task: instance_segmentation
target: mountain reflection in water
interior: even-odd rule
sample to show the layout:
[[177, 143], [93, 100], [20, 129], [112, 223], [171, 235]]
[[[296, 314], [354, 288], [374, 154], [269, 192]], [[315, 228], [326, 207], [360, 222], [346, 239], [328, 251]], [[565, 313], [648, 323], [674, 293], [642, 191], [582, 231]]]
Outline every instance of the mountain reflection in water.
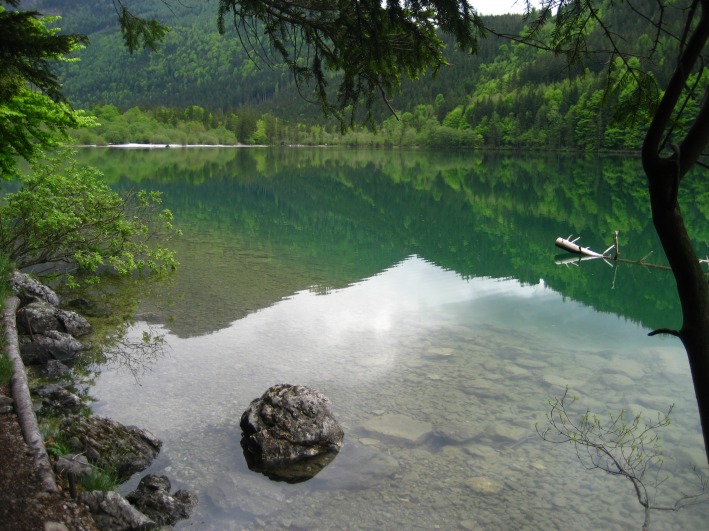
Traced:
[[[619, 229], [625, 257], [661, 255], [652, 228], [637, 159], [525, 156], [315, 149], [249, 150], [167, 150], [152, 151], [83, 150], [79, 155], [102, 169], [115, 187], [159, 188], [186, 234], [176, 245], [181, 266], [174, 276], [139, 300], [138, 320], [127, 335], [140, 337], [149, 320], [171, 349], [138, 380], [111, 365], [103, 366], [92, 390], [96, 412], [149, 429], [164, 441], [163, 451], [150, 471], [168, 474], [175, 485], [196, 491], [201, 503], [192, 519], [177, 526], [205, 529], [288, 528], [326, 529], [345, 528], [625, 529], [642, 525], [642, 511], [626, 481], [582, 468], [571, 447], [548, 445], [536, 436], [535, 423], [544, 424], [548, 398], [561, 395], [569, 384], [581, 406], [602, 415], [627, 409], [652, 415], [676, 403], [672, 425], [662, 432], [669, 478], [660, 495], [690, 490], [694, 477], [688, 464], [706, 462], [686, 356], [676, 340], [645, 337], [649, 328], [675, 326], [679, 318], [672, 279], [666, 272], [599, 262], [564, 267], [555, 263], [555, 237], [582, 233], [585, 245], [603, 249]], [[274, 383], [311, 385], [329, 397], [346, 434], [342, 453], [310, 481], [293, 485], [273, 482], [247, 468], [240, 446], [239, 418], [252, 399]], [[709, 515], [707, 504], [652, 517], [657, 528], [701, 528]], [[700, 198], [686, 209], [690, 226], [706, 230], [706, 208]]]

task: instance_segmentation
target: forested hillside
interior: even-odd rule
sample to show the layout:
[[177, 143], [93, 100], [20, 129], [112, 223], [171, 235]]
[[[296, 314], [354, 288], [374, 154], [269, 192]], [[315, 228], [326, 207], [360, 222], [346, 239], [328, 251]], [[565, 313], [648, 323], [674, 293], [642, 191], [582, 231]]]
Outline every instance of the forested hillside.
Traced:
[[[96, 109], [105, 127], [83, 135], [82, 142], [114, 142], [133, 141], [223, 143], [333, 143], [387, 145], [522, 147], [553, 149], [638, 149], [644, 117], [622, 126], [612, 121], [605, 104], [608, 65], [604, 54], [594, 54], [584, 70], [569, 69], [564, 58], [491, 35], [481, 41], [478, 55], [470, 56], [447, 46], [448, 68], [417, 82], [404, 82], [401, 93], [390, 98], [396, 118], [382, 101], [374, 116], [380, 123], [377, 136], [363, 129], [340, 136], [338, 124], [323, 117], [318, 107], [300, 96], [287, 70], [263, 57], [255, 63], [232, 27], [222, 36], [217, 31], [216, 5], [208, 2], [162, 2], [151, 0], [133, 0], [127, 4], [139, 15], [157, 19], [172, 28], [158, 51], [129, 54], [123, 45], [113, 4], [107, 0], [36, 0], [36, 7], [44, 13], [62, 15], [62, 30], [89, 34], [91, 44], [80, 53], [81, 62], [64, 64], [61, 72], [67, 95], [76, 107], [94, 109], [96, 105], [112, 105], [122, 112], [137, 106], [128, 117], [122, 117], [111, 108]], [[616, 8], [609, 26], [622, 32], [624, 42], [640, 55], [648, 55], [657, 36], [641, 32], [646, 26], [637, 14]], [[669, 76], [667, 56], [675, 53], [671, 37], [661, 35], [658, 52], [646, 64], [660, 80]], [[487, 25], [504, 34], [516, 34], [525, 23], [521, 16], [488, 17]], [[139, 139], [127, 124], [136, 119], [144, 122]], [[600, 49], [601, 35], [589, 34], [588, 48]], [[664, 18], [676, 18], [679, 32], [680, 12], [667, 8]], [[650, 17], [657, 5], [652, 0], [642, 2]], [[179, 125], [183, 133], [177, 135], [166, 131]], [[613, 97], [624, 98], [623, 90]], [[161, 130], [155, 137], [147, 132]]]

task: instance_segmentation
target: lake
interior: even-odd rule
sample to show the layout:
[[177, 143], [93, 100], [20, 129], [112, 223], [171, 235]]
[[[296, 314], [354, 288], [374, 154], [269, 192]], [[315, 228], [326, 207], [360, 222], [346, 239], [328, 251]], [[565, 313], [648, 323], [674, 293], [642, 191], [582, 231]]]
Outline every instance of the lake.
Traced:
[[[201, 500], [192, 518], [178, 524], [177, 529], [640, 529], [644, 515], [629, 481], [583, 467], [571, 445], [543, 442], [535, 429], [546, 427], [550, 400], [563, 395], [567, 386], [578, 399], [571, 407], [575, 419], [589, 409], [604, 419], [625, 410], [651, 421], [675, 403], [670, 426], [660, 429], [667, 480], [656, 489], [658, 505], [673, 502], [679, 492], [694, 492], [699, 486], [690, 465], [707, 468], [689, 367], [678, 339], [646, 336], [654, 328], [680, 326], [680, 313], [670, 272], [601, 260], [571, 261], [553, 245], [557, 236], [582, 235], [581, 243], [603, 252], [619, 230], [621, 256], [663, 264], [663, 255], [653, 231], [640, 163], [633, 157], [349, 150], [329, 148], [231, 149], [226, 148], [129, 150], [96, 148], [79, 151], [78, 159], [101, 168], [110, 184], [120, 190], [143, 188], [161, 190], [185, 236], [174, 242], [181, 268], [164, 281], [106, 283], [102, 297], [126, 316], [126, 340], [140, 340], [144, 332], [164, 337], [166, 351], [127, 370], [122, 357], [90, 367], [94, 413], [151, 430], [165, 445], [149, 471], [168, 475], [174, 487], [193, 490]], [[277, 382], [309, 385], [329, 397], [346, 439], [340, 455], [311, 480], [296, 484], [278, 483], [248, 469], [240, 445], [239, 417], [251, 401]], [[654, 529], [699, 529], [707, 526], [709, 504], [703, 503], [676, 512], [653, 512]], [[709, 241], [706, 193], [685, 189], [685, 214], [698, 242]], [[130, 492], [144, 472], [120, 488]]]

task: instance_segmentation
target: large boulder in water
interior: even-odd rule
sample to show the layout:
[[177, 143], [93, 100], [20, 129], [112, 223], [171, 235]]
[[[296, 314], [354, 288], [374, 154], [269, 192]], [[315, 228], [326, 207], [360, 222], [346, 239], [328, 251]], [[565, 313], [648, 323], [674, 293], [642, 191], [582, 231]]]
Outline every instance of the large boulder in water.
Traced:
[[305, 386], [279, 384], [270, 388], [259, 398], [254, 400], [242, 415], [240, 425], [243, 432], [241, 443], [249, 467], [274, 479], [291, 482], [303, 481], [312, 477], [331, 461], [343, 445], [344, 432], [338, 422], [334, 419], [330, 400], [322, 394]]

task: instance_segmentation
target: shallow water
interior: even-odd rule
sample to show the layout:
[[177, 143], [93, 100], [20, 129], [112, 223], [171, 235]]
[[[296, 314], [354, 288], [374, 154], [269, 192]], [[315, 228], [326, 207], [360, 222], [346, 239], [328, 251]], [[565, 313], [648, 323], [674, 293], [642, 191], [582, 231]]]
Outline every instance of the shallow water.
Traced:
[[[295, 236], [237, 223], [225, 226], [195, 223], [180, 245], [184, 264], [157, 300], [144, 300], [129, 334], [137, 338], [146, 330], [163, 334], [169, 350], [137, 378], [117, 366], [103, 365], [91, 391], [95, 413], [149, 429], [165, 443], [150, 471], [170, 476], [174, 487], [194, 490], [201, 501], [192, 518], [177, 525], [181, 529], [640, 529], [644, 516], [629, 482], [596, 470], [584, 470], [571, 446], [542, 442], [534, 426], [545, 427], [549, 398], [562, 396], [567, 385], [578, 398], [579, 415], [589, 408], [600, 415], [628, 410], [643, 413], [650, 420], [674, 403], [671, 426], [661, 429], [668, 480], [657, 491], [661, 502], [698, 485], [689, 465], [706, 462], [686, 355], [674, 339], [649, 338], [644, 310], [598, 310], [604, 304], [580, 301], [574, 283], [594, 280], [601, 290], [623, 289], [638, 273], [614, 270], [602, 263], [570, 268], [553, 264], [553, 233], [545, 241], [529, 240], [546, 254], [542, 266], [503, 256], [500, 274], [459, 271], [428, 258], [436, 253], [423, 243], [398, 243], [375, 250], [361, 246], [351, 254], [324, 249], [333, 258], [324, 265], [315, 244], [292, 246]], [[284, 382], [311, 386], [327, 395], [345, 432], [345, 446], [333, 462], [310, 481], [293, 485], [274, 482], [247, 469], [239, 442], [241, 412], [271, 385]], [[702, 529], [709, 516], [708, 503], [679, 511], [652, 514], [653, 529]], [[297, 218], [312, 241], [335, 245], [295, 214], [281, 223], [293, 227]], [[479, 223], [461, 229], [459, 252], [445, 263], [468, 255], [464, 241], [483, 237], [466, 232], [485, 228]], [[274, 187], [274, 176], [265, 169], [263, 185], [283, 205], [287, 193]], [[366, 268], [355, 260], [385, 262], [398, 253], [402, 255], [384, 267]], [[645, 284], [668, 282], [661, 272], [646, 272]], [[572, 286], [562, 292], [533, 271], [548, 271], [553, 284]], [[544, 228], [550, 220], [537, 216], [526, 223]], [[363, 224], [339, 205], [339, 215]], [[142, 474], [121, 488], [130, 491]], [[182, 205], [170, 205], [179, 216]], [[202, 284], [209, 297], [195, 289]]]

